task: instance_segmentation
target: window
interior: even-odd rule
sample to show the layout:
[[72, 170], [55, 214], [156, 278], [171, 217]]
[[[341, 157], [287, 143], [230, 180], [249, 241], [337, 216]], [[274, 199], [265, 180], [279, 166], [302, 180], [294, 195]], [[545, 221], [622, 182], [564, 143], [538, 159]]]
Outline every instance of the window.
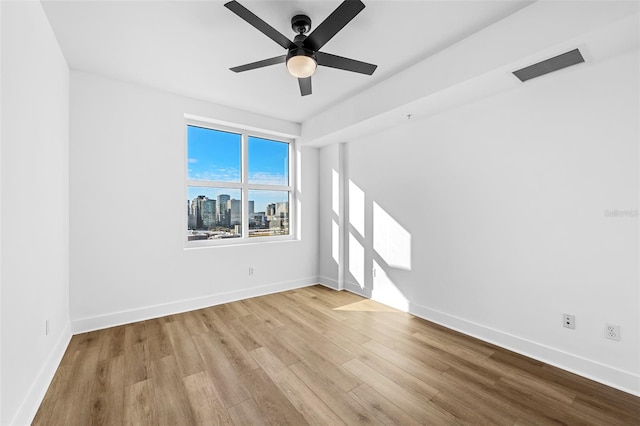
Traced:
[[291, 159], [292, 141], [280, 140], [240, 130], [217, 128], [190, 122], [187, 126], [187, 162], [186, 166], [187, 224], [187, 241], [194, 245], [211, 244], [222, 241], [245, 241], [256, 238], [279, 239], [290, 237], [290, 223], [293, 188], [291, 184]]

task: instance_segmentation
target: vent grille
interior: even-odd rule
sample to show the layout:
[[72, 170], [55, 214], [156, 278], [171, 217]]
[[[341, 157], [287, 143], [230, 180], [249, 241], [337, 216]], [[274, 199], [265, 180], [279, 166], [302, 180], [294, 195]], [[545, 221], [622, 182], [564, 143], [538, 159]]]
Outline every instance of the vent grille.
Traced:
[[585, 62], [585, 61], [578, 48], [554, 57], [526, 67], [512, 73], [523, 82], [570, 66]]

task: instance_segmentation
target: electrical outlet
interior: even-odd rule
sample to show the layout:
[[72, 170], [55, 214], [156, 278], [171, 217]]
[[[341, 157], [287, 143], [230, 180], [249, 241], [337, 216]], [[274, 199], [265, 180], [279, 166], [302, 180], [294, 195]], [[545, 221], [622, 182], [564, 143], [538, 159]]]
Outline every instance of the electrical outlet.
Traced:
[[250, 276], [254, 276], [254, 269], [253, 267], [249, 267], [248, 274]]
[[568, 314], [564, 313], [566, 314], [563, 314], [563, 326], [567, 328], [574, 329], [575, 329], [575, 315]]
[[605, 331], [605, 338], [610, 339], [618, 341], [620, 340], [620, 326], [616, 325], [606, 324]]
[[372, 277], [374, 277], [375, 279], [376, 275], [376, 268], [372, 268]]

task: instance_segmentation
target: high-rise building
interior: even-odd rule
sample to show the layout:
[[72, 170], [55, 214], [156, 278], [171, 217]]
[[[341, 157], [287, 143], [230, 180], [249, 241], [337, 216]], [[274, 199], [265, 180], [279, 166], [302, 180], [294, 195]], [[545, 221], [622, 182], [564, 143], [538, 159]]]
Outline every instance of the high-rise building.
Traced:
[[288, 229], [289, 221], [289, 202], [279, 202], [277, 203], [271, 203], [267, 205], [265, 215], [266, 213], [266, 219], [268, 222], [268, 227], [271, 229], [280, 229], [284, 230]]
[[195, 229], [204, 229], [202, 216], [203, 206], [205, 201], [208, 197], [201, 195], [193, 199], [191, 205], [191, 211], [195, 218]]
[[196, 229], [196, 216], [193, 211], [190, 200], [187, 200], [187, 205], [188, 225], [188, 229]]
[[206, 198], [203, 203], [202, 212], [202, 224], [205, 229], [210, 229], [216, 227], [216, 200]]
[[241, 224], [242, 220], [242, 205], [241, 200], [231, 199], [227, 203], [229, 215], [229, 225], [233, 226], [236, 225]]
[[230, 226], [230, 219], [227, 213], [227, 204], [230, 199], [230, 196], [226, 194], [221, 194], [217, 196], [216, 213], [217, 224], [221, 226]]

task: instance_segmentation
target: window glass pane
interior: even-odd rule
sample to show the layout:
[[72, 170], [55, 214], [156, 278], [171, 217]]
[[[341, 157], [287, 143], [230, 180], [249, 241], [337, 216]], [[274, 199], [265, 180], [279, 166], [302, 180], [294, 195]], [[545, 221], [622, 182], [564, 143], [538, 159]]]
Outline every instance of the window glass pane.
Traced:
[[289, 191], [284, 191], [249, 190], [249, 237], [284, 235], [289, 235]]
[[280, 185], [289, 186], [289, 144], [250, 136], [248, 139], [248, 183], [259, 184]]
[[242, 212], [241, 189], [199, 187], [189, 186], [187, 204], [188, 226], [188, 241], [212, 239], [237, 238], [242, 235]]
[[240, 182], [241, 176], [241, 135], [189, 125], [188, 130], [188, 150], [187, 179], [192, 180], [198, 180], [232, 182]]

